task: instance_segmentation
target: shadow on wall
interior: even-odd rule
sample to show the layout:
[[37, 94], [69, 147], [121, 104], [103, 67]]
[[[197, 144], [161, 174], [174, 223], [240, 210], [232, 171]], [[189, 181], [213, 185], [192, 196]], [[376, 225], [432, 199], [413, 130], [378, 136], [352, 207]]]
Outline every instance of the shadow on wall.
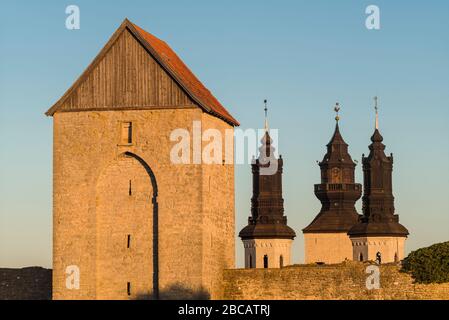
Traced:
[[[197, 289], [193, 289], [184, 285], [180, 283], [177, 283], [159, 291], [159, 300], [210, 300], [210, 293], [206, 289], [202, 288]], [[156, 300], [153, 294], [138, 294], [135, 300]]]

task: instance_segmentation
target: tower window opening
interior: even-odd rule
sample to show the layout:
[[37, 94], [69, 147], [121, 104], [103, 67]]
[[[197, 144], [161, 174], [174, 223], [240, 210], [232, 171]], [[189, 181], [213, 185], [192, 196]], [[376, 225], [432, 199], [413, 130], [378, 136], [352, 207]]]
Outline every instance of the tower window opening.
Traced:
[[131, 283], [129, 282], [127, 282], [127, 295], [130, 296], [131, 294]]
[[281, 268], [283, 268], [284, 264], [283, 257], [284, 256], [280, 255], [280, 261], [279, 259], [280, 267]]
[[132, 180], [129, 180], [129, 196], [132, 196]]
[[364, 254], [360, 253], [359, 260], [361, 262], [363, 262], [363, 255]]
[[268, 256], [266, 255], [265, 254], [263, 260], [264, 264], [264, 268], [268, 268]]
[[128, 235], [127, 238], [127, 247], [129, 250], [130, 247], [131, 235]]
[[132, 138], [132, 133], [133, 129], [132, 126], [132, 122], [123, 122], [121, 125], [121, 144], [131, 144], [133, 143]]
[[249, 255], [249, 268], [253, 268], [252, 255]]

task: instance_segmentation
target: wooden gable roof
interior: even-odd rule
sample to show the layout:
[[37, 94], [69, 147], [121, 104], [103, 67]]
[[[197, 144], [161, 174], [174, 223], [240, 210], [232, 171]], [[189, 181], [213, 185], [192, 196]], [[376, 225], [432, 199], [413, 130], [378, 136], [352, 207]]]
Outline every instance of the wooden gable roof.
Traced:
[[[169, 91], [171, 98], [164, 102], [168, 105], [185, 105], [196, 104], [205, 111], [225, 121], [234, 126], [240, 125], [212, 94], [190, 70], [170, 47], [163, 41], [125, 19], [124, 21], [98, 55], [80, 77], [60, 99], [47, 111], [46, 115], [50, 116], [59, 111], [77, 111], [89, 109], [110, 110], [125, 108], [131, 108], [138, 109], [154, 105], [155, 101], [160, 102], [162, 98], [155, 93], [156, 96], [144, 97], [142, 101], [131, 101], [137, 92], [143, 92], [148, 95], [147, 88], [141, 89], [134, 82], [141, 81], [148, 85], [152, 83], [147, 74], [152, 70], [158, 75], [157, 81], [165, 83], [164, 92]], [[98, 85], [94, 85], [96, 81], [104, 75], [109, 65], [117, 69], [117, 56], [106, 57], [112, 50], [117, 55], [125, 55], [124, 49], [120, 48], [120, 42], [124, 42], [123, 46], [131, 46], [135, 52], [151, 56], [151, 61], [139, 61], [144, 59], [138, 56], [131, 61], [124, 61], [121, 68], [130, 70], [115, 70], [114, 74], [121, 72], [114, 77], [126, 77], [121, 87], [114, 86], [109, 83]], [[97, 99], [96, 104], [82, 99], [88, 95], [97, 96], [100, 89], [103, 96]], [[102, 65], [105, 58], [110, 60], [108, 64]], [[159, 67], [162, 71], [154, 70]], [[155, 66], [150, 65], [153, 60]]]

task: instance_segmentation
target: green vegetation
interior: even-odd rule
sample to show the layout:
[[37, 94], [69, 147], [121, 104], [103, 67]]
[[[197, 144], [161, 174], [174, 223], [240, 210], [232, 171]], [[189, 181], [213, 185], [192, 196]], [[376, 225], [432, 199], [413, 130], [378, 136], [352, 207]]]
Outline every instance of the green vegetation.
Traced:
[[410, 273], [416, 282], [429, 284], [430, 283], [440, 283], [449, 282], [449, 242], [445, 242], [443, 243], [435, 244], [429, 247], [419, 249], [410, 253], [404, 260], [400, 271]]

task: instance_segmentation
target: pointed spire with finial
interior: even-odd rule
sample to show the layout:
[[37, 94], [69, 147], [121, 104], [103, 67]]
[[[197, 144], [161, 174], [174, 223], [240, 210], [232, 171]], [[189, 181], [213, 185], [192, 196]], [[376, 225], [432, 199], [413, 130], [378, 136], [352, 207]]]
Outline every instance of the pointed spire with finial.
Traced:
[[334, 144], [346, 144], [343, 139], [340, 132], [339, 127], [339, 121], [340, 119], [339, 112], [341, 108], [340, 104], [337, 102], [335, 105], [334, 110], [336, 113], [336, 118], [335, 116], [336, 123], [335, 130], [330, 142], [329, 142], [327, 146], [329, 147]]
[[[375, 130], [373, 136], [371, 137], [371, 141], [374, 143], [379, 143], [383, 141], [383, 138], [379, 131], [379, 123], [378, 104], [378, 98], [376, 95], [374, 98], [375, 120]], [[383, 150], [384, 146], [383, 147], [379, 144], [380, 148]]]
[[336, 111], [336, 115], [335, 119], [338, 125], [338, 121], [340, 120], [339, 114], [340, 108], [340, 104], [337, 102], [334, 108], [335, 113]]
[[355, 202], [361, 197], [361, 185], [355, 183], [355, 168], [356, 164], [352, 159], [348, 149], [349, 146], [344, 141], [339, 129], [340, 111], [340, 104], [337, 102], [334, 107], [336, 124], [334, 133], [330, 141], [327, 145], [327, 151], [322, 160], [319, 164], [321, 173], [321, 183], [315, 186], [315, 194], [322, 203], [322, 208], [310, 225], [303, 229], [303, 233], [313, 233], [342, 232], [346, 233], [353, 225], [357, 223], [359, 217], [355, 208]]
[[264, 107], [265, 115], [265, 131], [267, 132], [269, 131], [268, 120], [268, 112], [267, 103], [267, 99], [265, 99], [264, 101], [265, 109]]
[[273, 157], [274, 157], [274, 148], [272, 145], [272, 140], [269, 133], [268, 116], [268, 111], [267, 102], [268, 102], [265, 98], [264, 102], [265, 108], [264, 106], [265, 116], [265, 133], [261, 141], [262, 145], [259, 149], [260, 153], [259, 160], [264, 159], [269, 159]]

